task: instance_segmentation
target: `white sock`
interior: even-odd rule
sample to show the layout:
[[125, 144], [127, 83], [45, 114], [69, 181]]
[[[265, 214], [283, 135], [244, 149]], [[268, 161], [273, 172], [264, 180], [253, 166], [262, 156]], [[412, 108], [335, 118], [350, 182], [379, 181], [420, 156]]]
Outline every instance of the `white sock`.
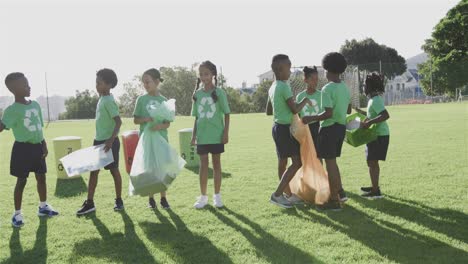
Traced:
[[40, 202], [39, 205], [40, 208], [43, 208], [47, 206], [47, 202], [45, 200], [44, 202]]
[[15, 210], [14, 215], [22, 214], [21, 213], [21, 209], [19, 210]]

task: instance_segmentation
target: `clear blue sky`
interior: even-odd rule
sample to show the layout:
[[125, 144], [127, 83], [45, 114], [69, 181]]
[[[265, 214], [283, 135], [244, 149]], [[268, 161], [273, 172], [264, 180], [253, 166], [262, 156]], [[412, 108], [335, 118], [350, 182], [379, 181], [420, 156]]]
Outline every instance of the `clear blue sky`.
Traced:
[[[420, 48], [426, 38], [430, 37], [433, 28], [449, 9], [459, 2], [452, 0], [333, 0], [312, 1], [302, 0], [245, 0], [191, 1], [187, 0], [157, 1], [130, 0], [126, 1], [89, 0], [81, 1], [8, 1], [1, 0], [0, 5], [0, 31], [2, 38], [0, 45], [0, 78], [13, 71], [24, 71], [30, 79], [33, 98], [45, 93], [44, 72], [48, 74], [49, 94], [72, 95], [75, 90], [94, 89], [96, 70], [105, 67], [115, 69], [121, 82], [113, 93], [119, 94], [122, 90], [120, 85], [150, 67], [173, 66], [190, 66], [194, 63], [209, 59], [222, 68], [230, 86], [239, 87], [244, 80], [251, 84], [257, 82], [257, 76], [268, 69], [272, 55], [282, 53], [289, 54], [294, 65], [307, 65], [320, 64], [321, 57], [327, 52], [337, 51], [346, 39], [371, 37], [378, 42], [394, 48], [406, 59], [422, 52]], [[9, 94], [2, 81], [0, 96]]]

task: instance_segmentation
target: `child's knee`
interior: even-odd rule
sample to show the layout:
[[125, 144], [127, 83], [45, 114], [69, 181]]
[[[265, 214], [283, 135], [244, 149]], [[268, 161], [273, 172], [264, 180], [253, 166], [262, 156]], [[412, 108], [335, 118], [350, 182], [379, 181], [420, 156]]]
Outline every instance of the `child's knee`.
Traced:
[[17, 178], [16, 187], [20, 188], [24, 188], [27, 182], [27, 178]]
[[379, 160], [368, 160], [367, 163], [368, 167], [371, 168], [375, 168], [379, 166], [378, 161]]
[[36, 174], [36, 180], [38, 184], [45, 184], [46, 182], [46, 178], [44, 174]]

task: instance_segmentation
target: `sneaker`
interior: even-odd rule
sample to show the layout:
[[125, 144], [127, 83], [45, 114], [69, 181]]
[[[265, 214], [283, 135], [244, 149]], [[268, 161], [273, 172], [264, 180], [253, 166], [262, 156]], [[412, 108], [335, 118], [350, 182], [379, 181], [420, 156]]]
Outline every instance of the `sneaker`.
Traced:
[[116, 198], [115, 200], [114, 211], [120, 211], [124, 209], [124, 207], [123, 200], [120, 198]]
[[360, 196], [367, 198], [374, 199], [378, 199], [383, 198], [383, 194], [382, 196], [381, 192], [379, 188], [377, 192], [373, 192], [371, 191], [363, 194]]
[[283, 208], [292, 208], [293, 206], [289, 200], [282, 195], [278, 196], [275, 196], [274, 193], [271, 195], [270, 202], [272, 203]]
[[208, 203], [208, 196], [204, 195], [200, 195], [202, 196], [197, 197], [197, 201], [195, 202], [194, 207], [197, 209], [201, 209], [205, 207]]
[[304, 204], [304, 202], [301, 198], [294, 194], [290, 195], [292, 196], [287, 197], [287, 199], [291, 204], [296, 205]]
[[340, 211], [342, 210], [342, 207], [339, 201], [329, 201], [322, 205], [316, 205], [317, 209], [322, 210]]
[[161, 205], [163, 209], [170, 209], [170, 206], [166, 198], [167, 197], [161, 197], [160, 201], [160, 205]]
[[361, 191], [366, 193], [372, 191], [372, 187], [361, 187], [361, 189], [360, 187]]
[[14, 214], [12, 218], [12, 226], [15, 227], [22, 227], [24, 224], [23, 215], [21, 214]]
[[154, 209], [158, 208], [157, 207], [156, 203], [153, 197], [150, 197], [148, 203], [148, 208]]
[[78, 210], [76, 214], [78, 215], [78, 216], [87, 214], [95, 211], [96, 209], [93, 201], [85, 200], [85, 201], [82, 206], [80, 210]]
[[217, 193], [219, 194], [214, 194], [213, 197], [213, 205], [218, 208], [222, 208], [224, 205], [221, 199], [221, 194]]
[[345, 191], [342, 189], [341, 189], [338, 194], [339, 194], [340, 202], [345, 202], [349, 199], [348, 198], [346, 195]]
[[38, 212], [38, 216], [47, 216], [52, 217], [58, 215], [59, 213], [52, 208], [53, 207], [48, 204], [46, 206], [42, 208], [40, 206]]

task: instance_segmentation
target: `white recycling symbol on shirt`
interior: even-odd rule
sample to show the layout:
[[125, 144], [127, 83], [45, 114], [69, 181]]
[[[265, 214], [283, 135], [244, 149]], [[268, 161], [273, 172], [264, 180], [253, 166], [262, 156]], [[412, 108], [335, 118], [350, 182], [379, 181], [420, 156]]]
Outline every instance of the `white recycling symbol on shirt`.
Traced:
[[204, 118], [211, 119], [214, 115], [216, 111], [216, 106], [213, 99], [210, 97], [203, 97], [201, 100], [199, 105], [198, 106], [198, 110], [199, 116], [200, 118]]
[[[37, 109], [29, 109], [25, 111], [24, 125], [30, 132], [41, 131], [42, 129], [39, 118], [39, 113]], [[32, 118], [35, 118], [36, 120], [35, 124], [31, 124], [33, 123]]]
[[146, 108], [146, 109], [149, 113], [151, 109], [154, 109], [160, 106], [160, 103], [158, 101], [154, 100], [151, 100], [147, 103]]
[[310, 100], [312, 104], [311, 106], [307, 105], [303, 108], [303, 114], [304, 116], [308, 116], [317, 115], [319, 112], [319, 106], [316, 100], [314, 99], [310, 99]]

